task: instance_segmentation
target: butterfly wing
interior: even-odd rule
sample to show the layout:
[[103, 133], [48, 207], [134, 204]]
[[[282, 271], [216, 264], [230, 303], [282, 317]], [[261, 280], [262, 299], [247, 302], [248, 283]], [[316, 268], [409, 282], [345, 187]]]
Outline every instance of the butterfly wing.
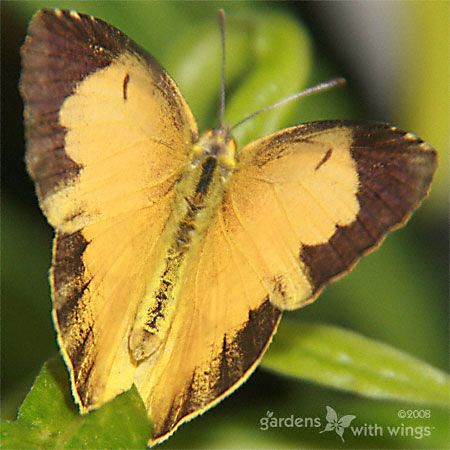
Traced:
[[437, 162], [436, 151], [415, 136], [384, 124], [359, 123], [340, 121], [310, 123], [284, 130], [250, 144], [242, 150], [240, 164], [228, 196], [232, 210], [235, 245], [243, 248], [249, 263], [260, 268], [260, 275], [265, 278], [271, 293], [271, 301], [282, 309], [292, 309], [300, 307], [316, 298], [321, 289], [334, 278], [348, 272], [360, 257], [376, 247], [388, 231], [402, 225], [427, 194]]
[[174, 83], [157, 62], [118, 30], [91, 16], [60, 10], [42, 10], [33, 17], [22, 52], [23, 69], [21, 81], [27, 140], [26, 165], [34, 181], [41, 208], [55, 231], [51, 280], [54, 320], [60, 346], [71, 375], [73, 393], [83, 412], [99, 406], [131, 386], [135, 369], [128, 351], [128, 337], [137, 306], [142, 297], [158, 244], [158, 239], [171, 212], [175, 184], [187, 161], [189, 149], [197, 137], [197, 126], [191, 113]]
[[232, 177], [222, 204], [207, 232], [202, 244], [192, 259], [177, 306], [177, 319], [172, 326], [160, 360], [146, 362], [137, 371], [136, 383], [153, 420], [154, 430], [153, 444], [162, 441], [181, 423], [204, 411], [240, 385], [255, 367], [271, 340], [283, 310], [301, 307], [314, 299], [322, 288], [334, 278], [350, 270], [360, 256], [374, 248], [388, 231], [402, 224], [427, 193], [436, 164], [435, 152], [415, 137], [384, 125], [337, 122], [311, 123], [283, 131], [251, 143], [241, 151], [237, 168]]

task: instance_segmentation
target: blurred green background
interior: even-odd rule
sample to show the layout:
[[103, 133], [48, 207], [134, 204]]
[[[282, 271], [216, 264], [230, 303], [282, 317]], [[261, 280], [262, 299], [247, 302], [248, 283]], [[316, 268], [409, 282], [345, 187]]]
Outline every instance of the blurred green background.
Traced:
[[[176, 80], [192, 108], [202, 129], [216, 125], [218, 95], [219, 51], [217, 9], [224, 6], [228, 21], [228, 120], [233, 123], [254, 110], [310, 84], [338, 75], [347, 77], [347, 88], [318, 96], [261, 117], [238, 131], [240, 144], [279, 127], [306, 121], [335, 118], [362, 118], [385, 121], [417, 134], [440, 152], [440, 166], [429, 198], [405, 228], [389, 236], [378, 252], [362, 260], [349, 276], [326, 289], [317, 302], [302, 310], [287, 314], [295, 321], [335, 324], [388, 344], [448, 372], [448, 235], [449, 67], [449, 2], [332, 2], [170, 2], [2, 2], [2, 254], [2, 322], [1, 333], [2, 381], [2, 417], [12, 418], [44, 362], [58, 352], [50, 316], [51, 307], [47, 279], [50, 262], [52, 231], [40, 212], [23, 162], [24, 146], [21, 102], [17, 88], [20, 72], [19, 48], [25, 36], [27, 23], [34, 12], [44, 6], [68, 7], [97, 16], [121, 29], [155, 56]], [[404, 404], [367, 399], [258, 369], [245, 385], [218, 406], [182, 428], [163, 446], [168, 448], [187, 447], [322, 448], [343, 446], [347, 448], [444, 448], [448, 442], [446, 412], [432, 409], [436, 430], [431, 439], [354, 437], [343, 445], [334, 433], [319, 434], [316, 429], [259, 429], [259, 419], [274, 410], [276, 416], [325, 417], [325, 405], [332, 405], [341, 414], [355, 414], [360, 422], [397, 425], [396, 411]]]

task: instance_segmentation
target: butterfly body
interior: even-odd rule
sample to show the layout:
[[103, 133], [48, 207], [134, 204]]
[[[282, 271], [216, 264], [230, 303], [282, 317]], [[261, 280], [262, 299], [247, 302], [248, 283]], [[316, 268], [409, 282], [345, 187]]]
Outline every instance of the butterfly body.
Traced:
[[231, 176], [236, 164], [235, 157], [236, 144], [225, 127], [206, 131], [192, 147], [191, 154], [182, 176], [175, 187], [176, 195], [174, 199], [173, 212], [166, 224], [160, 240], [167, 244], [161, 253], [161, 261], [154, 266], [162, 268], [151, 279], [137, 312], [130, 338], [130, 350], [135, 360], [140, 361], [149, 357], [167, 336], [167, 327], [171, 324], [172, 315], [176, 309], [177, 297], [183, 285], [184, 268], [189, 262], [189, 255], [195, 252], [210, 222], [223, 201], [227, 183]]
[[199, 136], [196, 121], [176, 85], [159, 63], [119, 30], [94, 17], [69, 11], [44, 9], [33, 16], [22, 51], [21, 93], [24, 100], [27, 146], [26, 161], [42, 210], [55, 231], [52, 268], [50, 275], [54, 323], [61, 352], [69, 371], [73, 395], [82, 413], [98, 408], [135, 384], [153, 423], [153, 444], [165, 439], [182, 423], [205, 411], [242, 384], [258, 364], [274, 335], [283, 310], [299, 308], [313, 301], [329, 282], [347, 273], [361, 256], [378, 247], [387, 232], [402, 225], [427, 194], [436, 165], [436, 151], [415, 136], [387, 125], [346, 121], [313, 122], [279, 131], [238, 149], [227, 127], [218, 127]]

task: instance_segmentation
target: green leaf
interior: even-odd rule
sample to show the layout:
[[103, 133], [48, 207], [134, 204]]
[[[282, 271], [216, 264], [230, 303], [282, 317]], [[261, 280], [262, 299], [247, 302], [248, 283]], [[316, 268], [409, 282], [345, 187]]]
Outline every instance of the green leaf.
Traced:
[[312, 381], [329, 387], [352, 392], [368, 397], [401, 400], [429, 405], [448, 405], [449, 379], [446, 374], [421, 361], [384, 344], [343, 329], [329, 325], [301, 323], [284, 317], [273, 343], [262, 362], [264, 367], [285, 375]]
[[66, 369], [61, 359], [57, 358], [45, 363], [31, 390], [20, 408], [17, 421], [2, 422], [2, 447], [6, 449], [29, 448], [62, 449], [90, 449], [94, 448], [125, 449], [144, 449], [151, 432], [151, 427], [147, 417], [145, 408], [135, 388], [121, 395], [100, 409], [85, 415], [80, 415], [71, 396], [69, 382]]

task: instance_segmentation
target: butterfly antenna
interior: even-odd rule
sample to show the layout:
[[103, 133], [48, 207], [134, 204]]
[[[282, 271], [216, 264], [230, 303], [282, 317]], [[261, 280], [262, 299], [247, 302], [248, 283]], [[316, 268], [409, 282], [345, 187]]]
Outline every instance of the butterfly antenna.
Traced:
[[327, 91], [335, 87], [345, 85], [346, 81], [344, 78], [336, 78], [321, 83], [294, 94], [274, 103], [262, 108], [251, 114], [246, 117], [234, 125], [231, 129], [233, 130], [240, 126], [244, 123], [258, 115], [262, 113], [273, 109], [283, 105], [294, 100], [314, 94], [321, 92]]
[[218, 14], [219, 12], [219, 18], [221, 38], [222, 55], [221, 68], [221, 75], [220, 98], [220, 106], [219, 117], [220, 127], [224, 127], [224, 121], [225, 99], [225, 84], [226, 62], [226, 58], [225, 35], [225, 13], [223, 9], [219, 9]]

